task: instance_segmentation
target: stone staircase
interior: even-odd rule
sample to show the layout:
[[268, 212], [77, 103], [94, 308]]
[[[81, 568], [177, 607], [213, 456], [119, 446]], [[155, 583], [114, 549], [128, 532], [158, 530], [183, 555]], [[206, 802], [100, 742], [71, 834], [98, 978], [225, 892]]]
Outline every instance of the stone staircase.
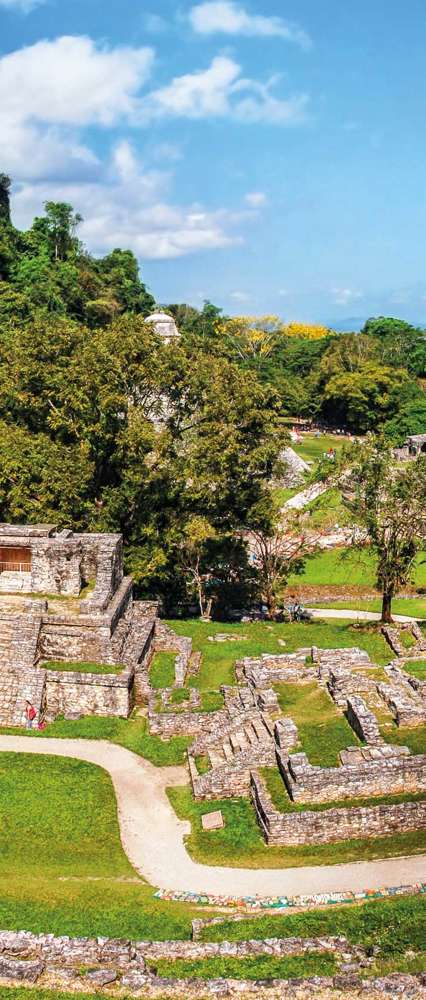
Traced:
[[[276, 763], [275, 746], [273, 725], [267, 716], [252, 708], [229, 722], [221, 731], [214, 734], [202, 735], [196, 740], [189, 755], [189, 763], [195, 798], [229, 797], [248, 794], [250, 783], [250, 772], [253, 767], [272, 766]], [[199, 754], [208, 755], [211, 769], [203, 775], [198, 775], [194, 757]]]
[[241, 753], [252, 755], [256, 757], [264, 752], [265, 746], [272, 750], [273, 733], [265, 718], [259, 714], [245, 720], [239, 720], [239, 728], [232, 731], [224, 738], [222, 743], [206, 750], [213, 768], [225, 765], [235, 766], [237, 759]]

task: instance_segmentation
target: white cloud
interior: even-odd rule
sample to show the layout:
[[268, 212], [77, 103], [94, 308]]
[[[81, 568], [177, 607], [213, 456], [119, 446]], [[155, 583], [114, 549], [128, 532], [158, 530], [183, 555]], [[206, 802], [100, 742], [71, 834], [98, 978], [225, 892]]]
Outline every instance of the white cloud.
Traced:
[[244, 303], [250, 301], [251, 297], [248, 293], [242, 291], [236, 290], [230, 293], [230, 298], [237, 302]]
[[114, 49], [99, 47], [89, 38], [82, 36], [63, 36], [53, 41], [41, 41], [0, 58], [0, 91], [2, 95], [0, 114], [2, 119], [12, 117], [16, 120], [41, 120], [46, 123], [72, 125], [100, 124], [108, 127], [124, 116], [130, 118], [135, 114], [137, 103], [136, 96], [151, 72], [154, 56], [152, 48], [119, 47]]
[[151, 92], [141, 103], [141, 122], [164, 117], [182, 117], [194, 119], [226, 117], [245, 123], [262, 123], [278, 125], [293, 124], [304, 119], [308, 98], [305, 94], [291, 96], [286, 99], [276, 97], [271, 91], [277, 82], [276, 76], [265, 83], [242, 77], [240, 65], [228, 56], [219, 56], [214, 58], [207, 69], [175, 77], [170, 84]]
[[0, 0], [0, 8], [15, 10], [24, 14], [28, 13], [36, 7], [39, 6], [45, 2], [45, 0]]
[[40, 210], [45, 200], [64, 200], [73, 204], [85, 219], [79, 233], [93, 253], [104, 253], [118, 246], [131, 248], [138, 257], [148, 259], [176, 258], [198, 251], [217, 249], [240, 242], [240, 238], [233, 231], [234, 221], [232, 214], [225, 211], [209, 212], [198, 206], [179, 206], [170, 203], [167, 198], [171, 178], [167, 172], [143, 170], [127, 142], [120, 142], [115, 149], [109, 167], [100, 181], [24, 184], [13, 199], [14, 219], [18, 225], [26, 226]]
[[253, 208], [259, 208], [265, 206], [267, 203], [267, 197], [265, 193], [258, 191], [246, 193], [245, 200], [248, 205]]
[[244, 8], [231, 0], [209, 0], [193, 7], [189, 13], [190, 24], [195, 32], [204, 35], [219, 33], [231, 35], [240, 35], [262, 37], [278, 37], [297, 44], [306, 49], [310, 47], [312, 43], [307, 33], [297, 26], [285, 21], [281, 17], [249, 14]]
[[131, 121], [136, 112], [139, 91], [151, 71], [154, 55], [151, 48], [117, 48], [97, 47], [91, 39], [78, 36], [64, 36], [52, 41], [42, 41], [11, 53], [0, 58], [0, 130], [2, 138], [2, 167], [18, 179], [23, 178], [90, 174], [97, 162], [93, 152], [81, 141], [77, 130], [89, 125], [112, 126], [124, 118]]

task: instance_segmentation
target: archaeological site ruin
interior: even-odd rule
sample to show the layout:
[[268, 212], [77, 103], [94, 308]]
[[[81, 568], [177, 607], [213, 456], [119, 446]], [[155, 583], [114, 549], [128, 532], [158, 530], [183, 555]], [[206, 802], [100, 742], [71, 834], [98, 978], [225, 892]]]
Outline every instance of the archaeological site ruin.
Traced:
[[[395, 659], [378, 673], [366, 652], [358, 648], [334, 649], [301, 648], [295, 653], [241, 659], [235, 666], [236, 686], [220, 686], [221, 707], [207, 710], [195, 681], [202, 655], [193, 651], [191, 639], [176, 635], [159, 616], [157, 603], [134, 600], [132, 579], [123, 575], [122, 538], [115, 534], [76, 534], [47, 525], [0, 525], [0, 724], [11, 726], [25, 725], [25, 701], [33, 703], [39, 721], [48, 723], [61, 716], [72, 721], [88, 715], [129, 717], [133, 710], [147, 714], [150, 732], [164, 740], [181, 735], [192, 738], [187, 757], [194, 799], [204, 801], [241, 796], [250, 798], [267, 845], [302, 845], [381, 836], [426, 827], [426, 756], [412, 753], [408, 747], [384, 739], [378, 717], [386, 709], [397, 727], [417, 727], [426, 723], [426, 684], [404, 667], [425, 653], [426, 641], [418, 625], [383, 629]], [[351, 727], [354, 742], [341, 752], [337, 767], [316, 767], [301, 749], [297, 725], [280, 708], [276, 685], [315, 683], [322, 688]], [[168, 651], [174, 654], [174, 681], [169, 688], [152, 688], [149, 669], [156, 652]], [[265, 782], [264, 770], [278, 768], [289, 809], [283, 813], [275, 806]], [[403, 795], [404, 802], [375, 801]]]

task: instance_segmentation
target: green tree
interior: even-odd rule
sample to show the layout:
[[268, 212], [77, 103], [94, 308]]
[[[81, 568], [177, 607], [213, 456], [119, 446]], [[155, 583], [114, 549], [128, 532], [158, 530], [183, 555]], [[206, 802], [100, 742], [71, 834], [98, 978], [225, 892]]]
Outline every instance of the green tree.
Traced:
[[392, 602], [399, 589], [409, 583], [416, 556], [423, 546], [426, 539], [426, 456], [421, 457], [402, 466], [395, 462], [392, 450], [384, 438], [370, 437], [364, 445], [347, 454], [346, 459], [350, 467], [350, 474], [340, 479], [343, 497], [357, 524], [364, 528], [371, 547], [377, 558], [377, 585], [382, 594], [382, 621], [388, 623], [392, 621]]
[[412, 373], [419, 376], [426, 376], [426, 330], [415, 327], [403, 320], [383, 316], [369, 319], [364, 326], [363, 333], [376, 343], [381, 359], [385, 364], [397, 367], [405, 367]]
[[0, 222], [6, 223], [10, 224], [11, 220], [10, 211], [10, 198], [11, 180], [9, 176], [3, 173], [0, 173]]
[[346, 372], [332, 376], [324, 388], [322, 408], [325, 416], [332, 422], [346, 426], [355, 433], [363, 433], [383, 425], [386, 420], [392, 418], [399, 410], [399, 397], [410, 378], [405, 369], [396, 369], [371, 362], [364, 365], [358, 370]]

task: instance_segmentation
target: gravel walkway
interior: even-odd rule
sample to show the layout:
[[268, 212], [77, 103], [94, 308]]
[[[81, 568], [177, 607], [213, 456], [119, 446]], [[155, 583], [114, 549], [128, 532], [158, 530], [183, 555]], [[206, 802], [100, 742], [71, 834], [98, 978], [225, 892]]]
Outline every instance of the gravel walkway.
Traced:
[[[341, 609], [334, 609], [330, 607], [322, 608], [314, 607], [307, 607], [307, 610], [312, 618], [333, 619], [346, 619], [354, 621], [380, 621], [382, 615], [378, 612], [374, 612], [357, 610]], [[424, 621], [425, 619], [403, 615], [394, 614], [393, 618], [395, 622], [404, 623], [415, 623], [418, 621]]]
[[50, 755], [75, 758], [103, 767], [110, 774], [116, 792], [122, 842], [125, 851], [134, 868], [153, 886], [172, 891], [188, 891], [217, 895], [296, 895], [347, 890], [354, 891], [404, 885], [426, 880], [426, 856], [354, 863], [334, 866], [271, 870], [236, 869], [201, 865], [191, 860], [183, 843], [183, 836], [191, 831], [189, 823], [178, 820], [164, 792], [167, 786], [187, 784], [189, 775], [184, 767], [158, 768], [130, 751], [105, 741], [41, 738], [1, 735], [0, 751]]

